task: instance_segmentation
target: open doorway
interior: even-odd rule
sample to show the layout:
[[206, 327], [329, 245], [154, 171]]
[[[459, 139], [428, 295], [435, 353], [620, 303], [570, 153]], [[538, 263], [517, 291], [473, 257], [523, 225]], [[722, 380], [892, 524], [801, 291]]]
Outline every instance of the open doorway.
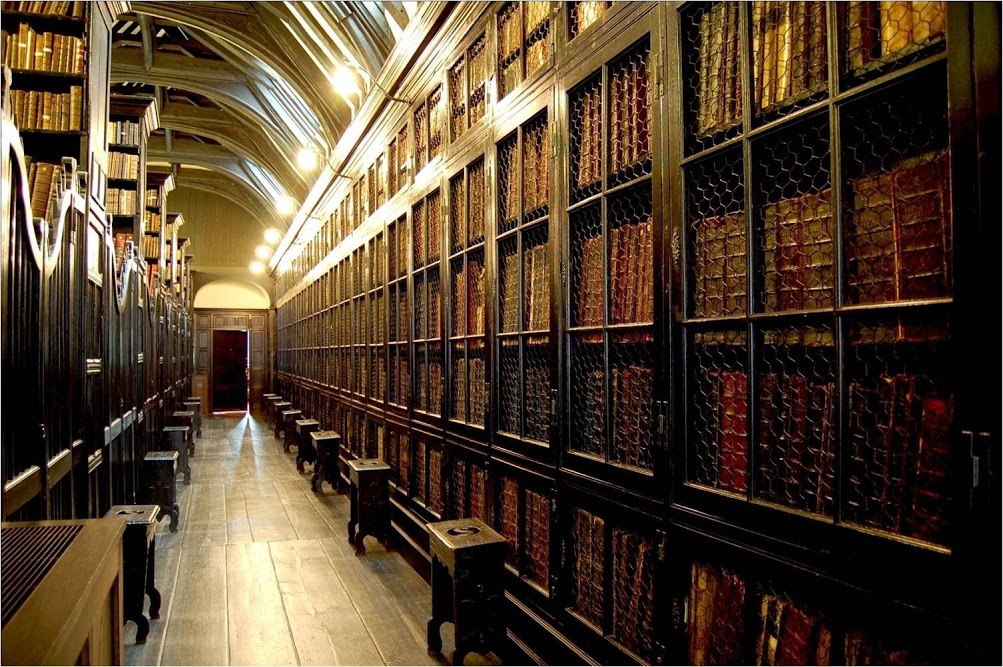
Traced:
[[244, 330], [213, 330], [212, 353], [212, 411], [246, 410], [248, 401], [248, 332]]

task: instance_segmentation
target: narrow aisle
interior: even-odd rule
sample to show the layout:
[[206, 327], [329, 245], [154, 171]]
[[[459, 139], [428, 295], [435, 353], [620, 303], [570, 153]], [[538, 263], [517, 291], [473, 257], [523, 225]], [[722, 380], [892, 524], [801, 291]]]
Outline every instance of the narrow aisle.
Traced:
[[179, 484], [180, 525], [177, 533], [170, 533], [167, 519], [158, 527], [156, 577], [163, 600], [161, 619], [152, 621], [146, 645], [135, 645], [135, 624], [126, 624], [126, 665], [356, 664], [439, 664], [425, 652], [424, 628], [430, 606], [430, 588], [399, 554], [386, 552], [377, 542], [367, 539], [367, 555], [357, 558], [347, 541], [348, 499], [326, 487], [323, 496], [310, 492], [308, 475], [297, 474], [293, 455], [285, 454], [265, 423], [248, 416], [206, 417], [192, 462], [193, 484]]

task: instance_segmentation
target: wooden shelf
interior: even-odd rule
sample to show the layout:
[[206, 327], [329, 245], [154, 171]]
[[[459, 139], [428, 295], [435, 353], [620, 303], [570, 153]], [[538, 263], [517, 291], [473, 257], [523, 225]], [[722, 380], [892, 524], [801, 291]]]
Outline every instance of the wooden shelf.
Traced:
[[19, 79], [22, 80], [26, 77], [34, 77], [57, 80], [66, 80], [69, 82], [82, 82], [86, 80], [86, 75], [82, 73], [67, 73], [43, 70], [16, 68], [12, 68], [12, 73], [14, 76], [14, 81], [13, 88], [18, 89], [17, 83]]

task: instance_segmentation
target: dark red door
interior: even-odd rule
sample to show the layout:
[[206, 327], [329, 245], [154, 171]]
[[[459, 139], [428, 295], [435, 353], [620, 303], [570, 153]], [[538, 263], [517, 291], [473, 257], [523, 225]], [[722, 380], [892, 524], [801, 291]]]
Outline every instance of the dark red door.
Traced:
[[218, 330], [213, 332], [212, 363], [212, 407], [213, 411], [230, 410], [246, 410], [248, 398], [247, 391], [248, 345], [248, 335], [246, 331], [234, 331]]

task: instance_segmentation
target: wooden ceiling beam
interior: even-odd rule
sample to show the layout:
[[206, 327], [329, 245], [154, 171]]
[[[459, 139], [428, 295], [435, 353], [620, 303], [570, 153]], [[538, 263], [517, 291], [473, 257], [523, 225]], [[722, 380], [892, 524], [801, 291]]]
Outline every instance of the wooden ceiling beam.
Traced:
[[150, 71], [153, 66], [154, 55], [156, 48], [156, 39], [154, 23], [152, 18], [146, 15], [140, 14], [137, 19], [141, 29], [143, 56], [143, 63], [146, 70]]

